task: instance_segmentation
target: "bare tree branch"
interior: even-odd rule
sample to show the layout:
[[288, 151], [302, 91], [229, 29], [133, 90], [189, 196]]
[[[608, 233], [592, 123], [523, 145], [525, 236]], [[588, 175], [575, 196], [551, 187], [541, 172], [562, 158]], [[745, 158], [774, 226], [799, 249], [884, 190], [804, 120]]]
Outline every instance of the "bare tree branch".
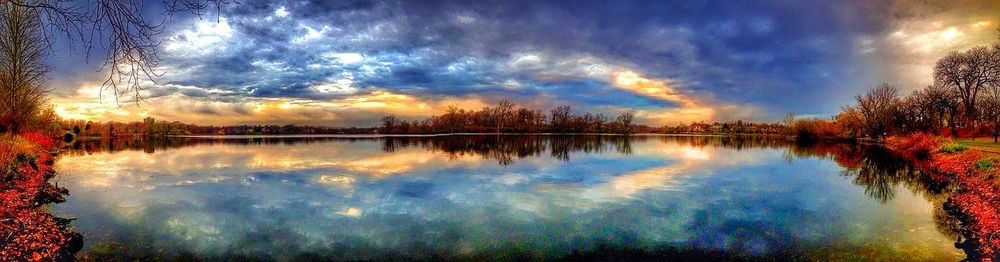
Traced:
[[136, 102], [143, 101], [142, 90], [146, 80], [156, 85], [156, 79], [164, 74], [156, 70], [161, 61], [158, 52], [161, 43], [159, 39], [170, 17], [176, 13], [188, 13], [201, 17], [212, 7], [217, 14], [221, 13], [222, 6], [231, 2], [238, 3], [234, 0], [163, 0], [164, 17], [157, 21], [144, 15], [145, 6], [143, 0], [93, 0], [81, 1], [45, 0], [0, 0], [0, 3], [8, 4], [33, 11], [44, 32], [43, 39], [51, 48], [50, 35], [58, 33], [84, 46], [88, 60], [94, 48], [103, 48], [106, 54], [100, 70], [108, 73], [101, 86], [101, 94], [111, 92], [119, 106], [122, 97], [130, 96]]

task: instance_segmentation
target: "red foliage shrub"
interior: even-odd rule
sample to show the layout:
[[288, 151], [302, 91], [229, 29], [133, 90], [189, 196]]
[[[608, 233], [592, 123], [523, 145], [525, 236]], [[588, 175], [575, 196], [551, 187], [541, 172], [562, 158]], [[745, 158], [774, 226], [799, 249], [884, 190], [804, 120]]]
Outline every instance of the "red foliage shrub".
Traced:
[[914, 133], [901, 137], [890, 137], [887, 141], [887, 145], [893, 150], [907, 158], [915, 158], [921, 160], [928, 159], [931, 155], [931, 153], [936, 151], [940, 147], [941, 143], [940, 139], [932, 135], [924, 133]]
[[799, 119], [792, 123], [790, 127], [791, 133], [801, 140], [833, 139], [840, 136], [839, 130], [835, 122], [821, 119]]
[[54, 140], [49, 136], [41, 133], [35, 132], [25, 132], [20, 135], [21, 137], [39, 147], [44, 148], [51, 148], [55, 146]]
[[14, 143], [11, 141], [9, 141], [10, 137], [0, 136], [0, 172], [4, 172], [7, 165], [13, 163], [17, 155], [17, 151], [16, 151]]

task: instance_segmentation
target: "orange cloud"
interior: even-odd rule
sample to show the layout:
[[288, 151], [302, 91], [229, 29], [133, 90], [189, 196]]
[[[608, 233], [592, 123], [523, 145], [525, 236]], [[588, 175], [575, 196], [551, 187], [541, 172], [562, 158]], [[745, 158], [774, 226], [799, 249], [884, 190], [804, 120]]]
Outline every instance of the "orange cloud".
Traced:
[[642, 95], [679, 105], [677, 108], [642, 110], [636, 110], [637, 117], [646, 119], [653, 124], [662, 124], [712, 120], [716, 110], [688, 94], [679, 91], [670, 85], [666, 80], [646, 78], [635, 72], [627, 70], [612, 73], [612, 84], [616, 87]]

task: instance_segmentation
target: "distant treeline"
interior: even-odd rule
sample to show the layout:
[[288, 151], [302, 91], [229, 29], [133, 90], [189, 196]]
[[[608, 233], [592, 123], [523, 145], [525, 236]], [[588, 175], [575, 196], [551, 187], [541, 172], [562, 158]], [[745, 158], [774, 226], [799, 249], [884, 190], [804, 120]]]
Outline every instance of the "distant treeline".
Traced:
[[220, 126], [207, 126], [183, 123], [175, 121], [171, 122], [159, 121], [147, 116], [142, 122], [132, 122], [124, 123], [111, 121], [103, 122], [75, 120], [66, 120], [62, 121], [59, 128], [67, 132], [73, 133], [80, 137], [100, 137], [104, 138], [126, 136], [165, 136], [188, 135], [280, 135], [303, 134], [370, 134], [376, 132], [376, 128], [336, 128], [319, 126], [303, 125], [242, 125]]
[[80, 137], [161, 136], [194, 135], [282, 135], [305, 134], [436, 134], [459, 133], [606, 133], [622, 134], [645, 133], [686, 134], [787, 134], [785, 126], [779, 123], [757, 123], [740, 121], [707, 123], [703, 122], [696, 122], [689, 124], [656, 127], [633, 123], [634, 115], [630, 112], [621, 113], [612, 119], [602, 114], [585, 113], [581, 115], [573, 114], [570, 106], [558, 106], [547, 114], [541, 111], [517, 107], [508, 102], [502, 102], [493, 107], [485, 107], [481, 110], [467, 110], [449, 107], [444, 114], [420, 120], [405, 120], [392, 115], [383, 117], [379, 127], [359, 127], [339, 128], [305, 125], [251, 125], [207, 126], [175, 122], [157, 121], [149, 116], [140, 122], [102, 122], [75, 120], [64, 120], [54, 127], [53, 133], [68, 132]]
[[611, 133], [620, 134], [643, 133], [700, 134], [782, 134], [786, 132], [783, 125], [775, 123], [753, 123], [740, 121], [720, 123], [710, 123], [698, 122], [687, 125], [656, 127], [633, 123], [634, 113], [624, 112], [612, 118], [600, 113], [572, 114], [570, 106], [566, 105], [556, 107], [546, 114], [539, 110], [518, 107], [505, 100], [496, 105], [476, 110], [465, 110], [452, 106], [447, 109], [446, 113], [421, 120], [407, 121], [391, 115], [382, 118], [382, 124], [377, 130], [382, 133], [401, 134], [479, 133]]
[[637, 132], [652, 132], [654, 128], [639, 124], [633, 124], [634, 115], [630, 112], [623, 112], [613, 119], [601, 114], [594, 114], [572, 115], [570, 106], [559, 106], [551, 110], [548, 115], [539, 110], [535, 110], [516, 106], [508, 101], [503, 101], [494, 106], [486, 106], [480, 110], [470, 110], [460, 109], [454, 106], [449, 107], [444, 114], [420, 120], [409, 121], [400, 119], [392, 115], [383, 117], [379, 132], [390, 134], [425, 134], [448, 133], [616, 133], [625, 134]]

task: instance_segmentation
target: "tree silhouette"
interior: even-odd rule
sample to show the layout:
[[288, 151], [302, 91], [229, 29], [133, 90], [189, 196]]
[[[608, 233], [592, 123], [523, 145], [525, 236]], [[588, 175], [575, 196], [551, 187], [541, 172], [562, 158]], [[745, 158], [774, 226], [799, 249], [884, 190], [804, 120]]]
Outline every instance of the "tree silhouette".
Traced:
[[934, 84], [956, 90], [959, 95], [964, 115], [968, 121], [975, 121], [977, 117], [976, 101], [981, 91], [988, 85], [997, 83], [1000, 72], [1000, 53], [996, 49], [992, 50], [983, 46], [978, 46], [964, 52], [953, 51], [937, 62], [934, 69]]
[[54, 34], [60, 34], [82, 45], [86, 51], [88, 58], [93, 48], [98, 47], [105, 48], [107, 52], [102, 67], [108, 74], [102, 84], [102, 94], [106, 91], [111, 91], [118, 102], [120, 97], [130, 95], [137, 102], [143, 99], [141, 94], [143, 79], [155, 82], [160, 73], [156, 72], [156, 68], [161, 61], [157, 52], [160, 43], [159, 36], [164, 30], [169, 18], [175, 13], [189, 13], [198, 16], [205, 15], [204, 11], [212, 7], [219, 11], [222, 5], [230, 3], [230, 0], [163, 0], [161, 4], [165, 14], [164, 18], [159, 21], [146, 17], [144, 13], [147, 9], [142, 0], [103, 0], [81, 1], [46, 0], [6, 0], [1, 3], [7, 6], [16, 6], [27, 10], [32, 13], [31, 19], [41, 27], [44, 32], [44, 43], [49, 44], [49, 38]]
[[887, 83], [883, 83], [878, 85], [864, 94], [860, 94], [856, 96], [858, 115], [858, 121], [869, 136], [876, 139], [882, 138], [889, 129], [893, 117], [895, 113], [897, 98], [897, 92], [895, 87]]
[[491, 114], [492, 118], [496, 125], [496, 133], [501, 133], [503, 128], [513, 117], [512, 113], [514, 112], [514, 105], [506, 100], [502, 100], [499, 104], [492, 109]]

